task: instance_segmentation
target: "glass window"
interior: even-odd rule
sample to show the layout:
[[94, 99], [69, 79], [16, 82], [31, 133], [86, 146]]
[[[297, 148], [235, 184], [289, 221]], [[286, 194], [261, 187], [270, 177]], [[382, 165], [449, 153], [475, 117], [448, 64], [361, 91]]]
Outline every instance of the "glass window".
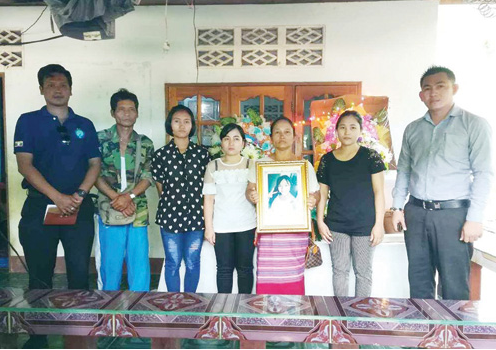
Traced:
[[192, 111], [196, 118], [197, 114], [197, 96], [193, 96], [193, 97], [186, 98], [183, 100], [178, 102], [179, 105], [183, 105], [187, 107]]
[[258, 96], [253, 98], [245, 100], [240, 102], [240, 110], [242, 115], [243, 115], [247, 114], [248, 110], [248, 109], [252, 109], [258, 113], [260, 113], [260, 96], [259, 98]]
[[284, 115], [284, 104], [282, 100], [275, 99], [270, 97], [264, 96], [264, 112], [263, 114], [267, 122], [268, 121], [272, 121]]
[[214, 125], [219, 123], [220, 117], [220, 101], [207, 97], [201, 96], [200, 105], [201, 114], [199, 117], [197, 113], [198, 103], [198, 96], [190, 96], [178, 102], [181, 105], [186, 106], [191, 109], [195, 117], [196, 127], [195, 135], [191, 139], [191, 141], [197, 143], [201, 140], [201, 144], [205, 146], [212, 146], [212, 137], [214, 133]]
[[214, 127], [214, 125], [202, 125], [201, 128], [201, 136], [202, 140], [201, 144], [208, 147], [212, 146], [212, 138], [215, 132]]
[[220, 101], [215, 100], [211, 98], [207, 98], [202, 96], [201, 105], [201, 112], [202, 110], [201, 117], [202, 121], [218, 121], [220, 117]]

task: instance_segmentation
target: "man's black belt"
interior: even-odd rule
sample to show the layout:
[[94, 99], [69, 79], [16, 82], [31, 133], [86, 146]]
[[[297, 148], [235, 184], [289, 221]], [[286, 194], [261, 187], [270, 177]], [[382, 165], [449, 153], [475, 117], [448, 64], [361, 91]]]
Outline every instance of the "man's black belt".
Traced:
[[437, 210], [450, 209], [465, 208], [469, 208], [471, 203], [469, 199], [453, 200], [446, 200], [438, 201], [434, 200], [430, 201], [426, 201], [418, 199], [412, 196], [410, 196], [409, 202], [414, 205], [422, 208], [428, 210]]

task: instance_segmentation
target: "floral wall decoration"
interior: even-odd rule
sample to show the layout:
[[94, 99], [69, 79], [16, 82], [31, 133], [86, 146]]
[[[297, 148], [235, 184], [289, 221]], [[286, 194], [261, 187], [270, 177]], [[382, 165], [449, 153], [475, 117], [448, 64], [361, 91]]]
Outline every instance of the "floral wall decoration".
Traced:
[[269, 155], [274, 151], [272, 147], [270, 135], [270, 123], [266, 121], [263, 115], [259, 115], [255, 110], [250, 108], [245, 115], [220, 118], [220, 125], [214, 125], [215, 133], [212, 139], [212, 146], [208, 149], [213, 159], [221, 157], [223, 154], [221, 147], [220, 132], [224, 126], [230, 123], [235, 123], [241, 126], [245, 133], [246, 141], [246, 145], [241, 154], [245, 157], [252, 159], [258, 159]]
[[314, 149], [314, 164], [317, 169], [321, 157], [325, 154], [339, 147], [340, 145], [335, 128], [336, 122], [340, 115], [347, 110], [355, 110], [363, 117], [363, 130], [359, 142], [363, 146], [374, 149], [380, 154], [388, 169], [396, 169], [396, 164], [393, 149], [388, 117], [388, 97], [382, 97], [351, 95], [344, 95], [333, 99], [313, 101], [311, 105], [311, 116], [310, 116]]

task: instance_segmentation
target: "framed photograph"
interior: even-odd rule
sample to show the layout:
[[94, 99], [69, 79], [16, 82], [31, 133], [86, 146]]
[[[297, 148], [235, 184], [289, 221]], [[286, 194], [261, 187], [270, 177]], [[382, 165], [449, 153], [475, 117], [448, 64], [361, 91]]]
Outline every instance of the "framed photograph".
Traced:
[[310, 212], [307, 207], [307, 161], [291, 161], [289, 162], [257, 162], [257, 188], [259, 197], [259, 201], [257, 205], [257, 225], [259, 233], [296, 232], [300, 232], [311, 231], [311, 219]]

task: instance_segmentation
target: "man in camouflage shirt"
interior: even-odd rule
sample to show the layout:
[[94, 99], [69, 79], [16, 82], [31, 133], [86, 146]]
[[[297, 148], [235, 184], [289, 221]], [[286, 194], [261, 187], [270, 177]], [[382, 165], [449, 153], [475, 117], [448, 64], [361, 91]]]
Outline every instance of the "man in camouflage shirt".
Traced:
[[[137, 215], [133, 223], [122, 225], [110, 225], [105, 221], [105, 215], [101, 211], [98, 219], [99, 223], [99, 236], [101, 255], [101, 265], [99, 273], [103, 283], [103, 290], [119, 290], [122, 274], [122, 266], [125, 257], [127, 267], [129, 288], [133, 291], [148, 291], [150, 284], [150, 267], [148, 255], [148, 236], [147, 227], [149, 223], [148, 206], [145, 191], [149, 186], [154, 184], [150, 169], [154, 149], [152, 141], [144, 135], [140, 135], [133, 129], [138, 117], [138, 107], [139, 103], [136, 95], [124, 89], [120, 90], [112, 95], [110, 102], [111, 106], [111, 114], [117, 123], [113, 127], [98, 132], [102, 162], [100, 175], [95, 184], [101, 194], [109, 197], [111, 207], [127, 216]], [[141, 154], [136, 179], [134, 179], [137, 156], [137, 143], [141, 139]]]

